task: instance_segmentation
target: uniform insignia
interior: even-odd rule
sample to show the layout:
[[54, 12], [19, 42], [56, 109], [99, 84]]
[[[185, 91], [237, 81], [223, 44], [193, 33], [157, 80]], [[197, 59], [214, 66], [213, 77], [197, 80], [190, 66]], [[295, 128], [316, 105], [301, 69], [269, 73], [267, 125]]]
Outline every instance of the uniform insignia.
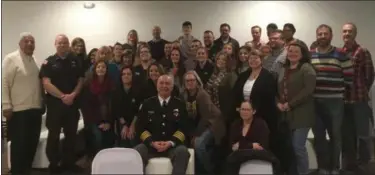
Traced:
[[178, 109], [174, 109], [173, 111], [173, 115], [176, 117], [178, 117], [179, 113], [179, 110]]
[[139, 72], [135, 72], [136, 75], [140, 75], [140, 73]]
[[142, 108], [142, 105], [144, 104], [140, 104], [139, 110], [143, 109]]
[[154, 111], [148, 111], [148, 114], [151, 115], [155, 113]]
[[132, 102], [133, 103], [135, 103], [135, 99], [133, 97]]

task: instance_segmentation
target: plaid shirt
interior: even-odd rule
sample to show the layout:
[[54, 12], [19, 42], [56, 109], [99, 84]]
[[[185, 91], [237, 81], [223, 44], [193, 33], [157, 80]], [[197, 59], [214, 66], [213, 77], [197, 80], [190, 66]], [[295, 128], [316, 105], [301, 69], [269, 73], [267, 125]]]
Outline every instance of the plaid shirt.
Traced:
[[354, 69], [354, 75], [353, 84], [351, 88], [349, 93], [346, 94], [346, 101], [353, 103], [354, 102], [365, 102], [369, 100], [369, 96], [368, 93], [373, 83], [374, 79], [374, 68], [370, 52], [366, 49], [355, 43], [353, 47], [351, 48], [350, 48], [346, 45], [344, 45], [343, 50], [351, 59], [353, 63]]

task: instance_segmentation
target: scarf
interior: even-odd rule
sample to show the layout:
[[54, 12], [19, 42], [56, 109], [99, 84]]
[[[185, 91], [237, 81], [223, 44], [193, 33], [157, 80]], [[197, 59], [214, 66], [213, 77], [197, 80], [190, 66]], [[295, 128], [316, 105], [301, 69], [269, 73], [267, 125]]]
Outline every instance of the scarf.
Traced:
[[105, 78], [103, 82], [101, 83], [100, 83], [98, 78], [94, 78], [91, 83], [90, 85], [90, 89], [91, 93], [93, 93], [95, 95], [101, 95], [106, 93], [110, 90], [111, 86], [110, 82], [109, 82], [108, 78]]

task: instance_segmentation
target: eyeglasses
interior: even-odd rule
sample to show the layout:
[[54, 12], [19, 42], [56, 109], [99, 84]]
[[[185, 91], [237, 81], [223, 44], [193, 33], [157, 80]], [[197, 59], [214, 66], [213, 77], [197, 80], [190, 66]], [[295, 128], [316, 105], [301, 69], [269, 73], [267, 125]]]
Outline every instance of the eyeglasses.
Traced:
[[184, 81], [189, 82], [195, 82], [197, 80], [195, 79], [187, 79]]

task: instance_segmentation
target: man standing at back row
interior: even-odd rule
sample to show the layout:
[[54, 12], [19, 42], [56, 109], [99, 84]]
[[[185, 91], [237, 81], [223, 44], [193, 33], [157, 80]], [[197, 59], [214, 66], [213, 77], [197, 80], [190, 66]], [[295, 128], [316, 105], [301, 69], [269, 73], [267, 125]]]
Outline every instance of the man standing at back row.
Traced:
[[[47, 114], [46, 125], [48, 129], [48, 136], [47, 140], [46, 153], [50, 163], [49, 167], [50, 173], [59, 173], [63, 170], [68, 170], [74, 172], [82, 170], [75, 164], [74, 151], [78, 122], [80, 115], [78, 109], [78, 102], [77, 98], [82, 88], [84, 72], [79, 62], [78, 58], [69, 52], [69, 41], [66, 35], [60, 34], [55, 39], [56, 54], [49, 57], [44, 61], [40, 71], [40, 75], [44, 88], [47, 92], [46, 98], [47, 102]], [[63, 156], [61, 164], [63, 166], [59, 166], [60, 161], [59, 150], [61, 129], [62, 127], [65, 136], [63, 144]]]
[[153, 157], [170, 157], [173, 166], [172, 175], [179, 175], [186, 174], [186, 171], [190, 155], [185, 144], [187, 125], [187, 112], [185, 104], [178, 98], [171, 96], [171, 91], [172, 93], [174, 83], [172, 77], [168, 75], [163, 75], [158, 78], [157, 85], [158, 95], [145, 100], [140, 108], [140, 114], [137, 128], [136, 128], [142, 142], [141, 144], [137, 145], [134, 149], [138, 151], [140, 154], [144, 163], [144, 167], [146, 167], [149, 159]]
[[[344, 43], [343, 50], [352, 61], [354, 65], [354, 71], [353, 84], [350, 90], [346, 95], [345, 100], [345, 116], [343, 120], [343, 157], [344, 169], [350, 171], [354, 171], [359, 169], [365, 172], [357, 172], [360, 174], [364, 174], [368, 173], [368, 164], [371, 158], [370, 147], [371, 138], [370, 133], [370, 121], [372, 117], [372, 111], [368, 103], [369, 99], [369, 92], [374, 80], [374, 68], [370, 52], [365, 48], [361, 46], [356, 42], [357, 28], [355, 24], [351, 23], [345, 23], [342, 28], [342, 35]], [[357, 163], [357, 153], [359, 158]]]
[[34, 58], [33, 54], [35, 47], [35, 41], [33, 36], [28, 33], [23, 33], [19, 42], [19, 48], [18, 50], [7, 55], [2, 62], [2, 105], [3, 115], [7, 121], [9, 133], [8, 137], [11, 142], [10, 148], [11, 170], [11, 174], [26, 174], [30, 173], [36, 150], [39, 140], [41, 129], [42, 114], [44, 113], [44, 104], [42, 104], [42, 90], [38, 74], [39, 70]]
[[230, 36], [231, 28], [229, 24], [225, 23], [224, 23], [220, 25], [220, 30], [221, 36], [217, 39], [214, 41], [214, 45], [212, 49], [214, 52], [214, 57], [218, 52], [222, 51], [223, 48], [225, 44], [230, 43], [232, 44], [233, 52], [233, 58], [237, 58], [237, 57], [239, 50], [239, 46], [240, 48], [238, 41]]

